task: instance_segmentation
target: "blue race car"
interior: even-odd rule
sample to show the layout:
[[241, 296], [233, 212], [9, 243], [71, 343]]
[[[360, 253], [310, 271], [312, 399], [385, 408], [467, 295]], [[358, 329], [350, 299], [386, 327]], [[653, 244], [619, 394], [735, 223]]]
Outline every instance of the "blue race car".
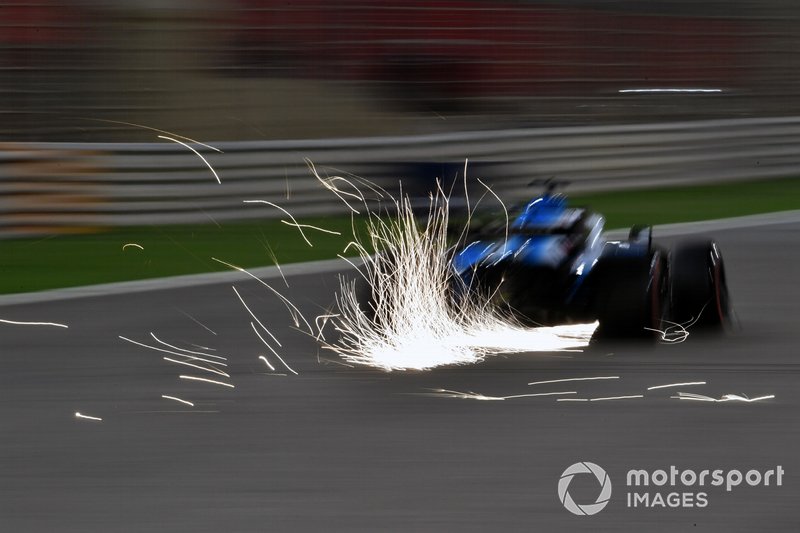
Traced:
[[461, 299], [480, 294], [524, 323], [532, 325], [547, 325], [599, 321], [598, 335], [605, 337], [648, 337], [674, 328], [701, 325], [720, 328], [728, 319], [730, 306], [723, 262], [718, 245], [712, 240], [692, 240], [677, 243], [670, 250], [652, 243], [652, 227], [633, 226], [627, 240], [606, 240], [603, 235], [604, 217], [585, 208], [570, 207], [565, 196], [554, 192], [559, 183], [548, 180], [544, 194], [528, 202], [506, 226], [505, 221], [490, 234], [485, 233], [464, 240], [451, 251], [451, 263], [454, 271], [453, 296], [456, 306]]

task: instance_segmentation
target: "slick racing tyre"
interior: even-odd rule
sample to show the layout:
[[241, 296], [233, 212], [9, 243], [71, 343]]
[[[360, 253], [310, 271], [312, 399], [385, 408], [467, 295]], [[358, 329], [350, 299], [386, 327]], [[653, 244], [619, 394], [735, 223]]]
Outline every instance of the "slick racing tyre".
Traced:
[[614, 258], [605, 260], [599, 267], [597, 282], [596, 314], [600, 323], [598, 331], [598, 338], [634, 338], [655, 340], [662, 323], [666, 306], [666, 265], [661, 252], [655, 252], [647, 258]]
[[687, 328], [691, 326], [701, 326], [713, 328], [723, 327], [729, 317], [730, 307], [723, 260], [718, 247], [713, 240], [703, 240], [678, 243], [673, 249], [670, 255], [671, 293], [671, 304], [673, 320]]

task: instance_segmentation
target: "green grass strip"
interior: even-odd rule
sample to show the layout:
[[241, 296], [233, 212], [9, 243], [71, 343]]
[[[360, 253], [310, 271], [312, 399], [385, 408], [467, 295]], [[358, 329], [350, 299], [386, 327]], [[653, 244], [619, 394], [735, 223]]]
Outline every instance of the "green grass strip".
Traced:
[[589, 205], [597, 211], [605, 215], [607, 228], [619, 228], [639, 224], [651, 225], [725, 218], [763, 213], [800, 209], [800, 177], [759, 181], [685, 187], [669, 187], [645, 190], [636, 190], [575, 195], [570, 197], [570, 202], [575, 205]]
[[[314, 225], [341, 232], [339, 237], [308, 229], [304, 230], [314, 247], [307, 246], [297, 230], [276, 220], [215, 225], [184, 225], [117, 228], [103, 232], [83, 235], [55, 235], [33, 238], [0, 240], [0, 294], [16, 293], [74, 286], [225, 270], [224, 266], [211, 260], [212, 256], [247, 268], [273, 264], [272, 253], [280, 264], [334, 258], [352, 238], [350, 217], [300, 218], [301, 223]], [[606, 216], [608, 228], [625, 227], [634, 224], [658, 224], [720, 218], [786, 210], [800, 209], [800, 178], [729, 184], [665, 188], [576, 195], [570, 199], [574, 205], [589, 205]], [[143, 249], [132, 246], [122, 248], [127, 243], [139, 244]]]

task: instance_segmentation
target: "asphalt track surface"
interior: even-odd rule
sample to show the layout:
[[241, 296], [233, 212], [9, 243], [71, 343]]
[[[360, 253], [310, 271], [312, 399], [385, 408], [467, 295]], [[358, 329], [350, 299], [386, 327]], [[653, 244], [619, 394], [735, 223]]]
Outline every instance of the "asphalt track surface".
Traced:
[[[285, 308], [260, 285], [243, 277], [235, 284], [254, 311], [284, 344], [280, 354], [299, 375], [271, 375], [258, 356], [268, 354], [251, 330], [248, 317], [228, 283], [0, 307], [0, 319], [65, 323], [70, 327], [0, 325], [0, 531], [116, 532], [167, 531], [795, 531], [799, 530], [800, 406], [798, 358], [800, 223], [715, 232], [724, 254], [740, 329], [712, 339], [693, 334], [680, 345], [605, 345], [578, 354], [527, 354], [496, 357], [478, 365], [425, 372], [389, 374], [326, 362], [313, 340], [293, 331]], [[782, 486], [705, 487], [707, 508], [628, 508], [626, 474], [629, 469], [668, 469], [672, 465], [683, 469], [785, 469]], [[179, 374], [199, 374], [161, 359], [164, 355], [120, 340], [118, 335], [151, 344], [150, 331], [166, 342], [203, 345], [229, 357], [232, 388], [178, 379]], [[563, 470], [579, 461], [592, 461], [607, 470], [614, 489], [608, 506], [595, 516], [573, 516], [560, 503], [556, 488]], [[330, 301], [337, 285], [334, 273], [290, 277], [292, 299], [310, 316]], [[643, 398], [589, 402], [556, 402], [557, 396], [484, 401], [426, 396], [431, 387], [501, 396], [550, 391], [574, 391], [583, 399], [636, 394]], [[669, 397], [681, 390], [719, 398], [728, 393], [776, 397], [755, 403], [683, 401]], [[578, 503], [593, 503], [600, 486], [591, 476], [577, 476], [569, 490]], [[618, 379], [527, 386], [528, 381], [615, 375]], [[706, 380], [707, 385], [648, 390], [650, 386]], [[680, 486], [645, 489], [652, 494], [701, 490]], [[161, 396], [170, 395], [195, 402], [193, 408]], [[103, 421], [75, 418], [76, 411]]]

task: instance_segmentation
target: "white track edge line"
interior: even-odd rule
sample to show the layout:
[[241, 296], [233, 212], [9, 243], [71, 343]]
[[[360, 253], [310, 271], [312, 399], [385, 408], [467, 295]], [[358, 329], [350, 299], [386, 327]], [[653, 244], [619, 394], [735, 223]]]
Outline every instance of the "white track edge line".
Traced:
[[[74, 287], [35, 292], [4, 295], [0, 296], [0, 306], [25, 304], [84, 298], [193, 287], [247, 280], [244, 274], [233, 271], [187, 275]], [[654, 237], [659, 237], [700, 233], [800, 222], [800, 210], [793, 210], [721, 219], [654, 226]], [[291, 276], [328, 273], [351, 268], [342, 258], [309, 262], [281, 265], [284, 275]], [[281, 273], [276, 266], [248, 269], [252, 274], [261, 279], [270, 279], [280, 277]], [[605, 234], [606, 238], [626, 238], [629, 229], [610, 230]]]

